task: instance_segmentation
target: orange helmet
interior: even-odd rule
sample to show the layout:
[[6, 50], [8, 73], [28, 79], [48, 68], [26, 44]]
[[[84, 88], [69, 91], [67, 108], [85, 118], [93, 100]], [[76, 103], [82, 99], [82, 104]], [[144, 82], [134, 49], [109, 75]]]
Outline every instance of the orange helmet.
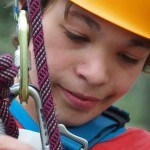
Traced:
[[124, 1], [118, 0], [70, 0], [73, 2], [96, 15], [101, 17], [119, 26], [137, 34], [150, 39], [150, 0], [122, 0]]

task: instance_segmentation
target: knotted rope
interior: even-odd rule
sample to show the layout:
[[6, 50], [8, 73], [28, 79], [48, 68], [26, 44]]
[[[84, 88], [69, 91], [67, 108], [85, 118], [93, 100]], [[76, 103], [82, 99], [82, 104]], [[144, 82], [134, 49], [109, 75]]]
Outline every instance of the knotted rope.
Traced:
[[10, 104], [10, 102], [7, 98], [10, 92], [10, 90], [9, 88], [13, 85], [14, 81], [13, 79], [17, 74], [17, 68], [13, 65], [12, 60], [12, 59], [11, 55], [7, 54], [0, 56], [0, 117], [5, 126], [5, 130], [6, 134], [14, 137], [17, 138], [19, 133], [18, 128], [14, 119], [10, 113], [8, 108]]
[[55, 112], [53, 100], [52, 95], [51, 84], [49, 75], [45, 49], [44, 43], [43, 28], [42, 29], [41, 7], [40, 0], [26, 0], [28, 9], [28, 14], [33, 40], [34, 54], [36, 62], [37, 72], [39, 88], [40, 92], [40, 96], [42, 101], [43, 112], [45, 119], [46, 124], [49, 138], [50, 148], [52, 150], [58, 150], [62, 149], [60, 139], [60, 135], [59, 133], [57, 120], [55, 116]]

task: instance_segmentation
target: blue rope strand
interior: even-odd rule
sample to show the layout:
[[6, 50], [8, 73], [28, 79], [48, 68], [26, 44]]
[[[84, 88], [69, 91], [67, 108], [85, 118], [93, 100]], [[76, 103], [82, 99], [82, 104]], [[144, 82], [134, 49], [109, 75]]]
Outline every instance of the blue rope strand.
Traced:
[[14, 0], [14, 18], [17, 22], [18, 18], [19, 11], [18, 6], [18, 1], [20, 0]]

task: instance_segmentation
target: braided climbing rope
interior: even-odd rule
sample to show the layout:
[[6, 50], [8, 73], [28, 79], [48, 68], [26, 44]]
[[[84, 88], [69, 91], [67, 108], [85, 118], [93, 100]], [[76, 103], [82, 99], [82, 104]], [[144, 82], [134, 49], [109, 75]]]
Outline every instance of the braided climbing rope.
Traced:
[[16, 138], [18, 137], [18, 128], [15, 121], [10, 113], [8, 109], [10, 102], [7, 98], [9, 94], [10, 91], [9, 88], [10, 87], [13, 85], [13, 80], [14, 78], [17, 74], [17, 68], [13, 65], [12, 64], [12, 58], [9, 54], [5, 54], [0, 57], [0, 118], [2, 122], [3, 124], [4, 122], [5, 130], [6, 134], [12, 136]]
[[53, 100], [52, 95], [50, 79], [49, 75], [45, 49], [44, 43], [44, 39], [42, 26], [41, 13], [41, 7], [40, 0], [26, 0], [28, 9], [28, 16], [30, 21], [30, 25], [33, 39], [34, 52], [36, 63], [38, 79], [38, 82], [40, 90], [40, 95], [42, 102], [43, 108], [43, 112], [45, 119], [46, 124], [49, 138], [50, 148], [52, 150], [58, 150], [62, 149], [60, 139], [60, 135], [59, 133], [57, 120], [55, 116], [55, 112]]

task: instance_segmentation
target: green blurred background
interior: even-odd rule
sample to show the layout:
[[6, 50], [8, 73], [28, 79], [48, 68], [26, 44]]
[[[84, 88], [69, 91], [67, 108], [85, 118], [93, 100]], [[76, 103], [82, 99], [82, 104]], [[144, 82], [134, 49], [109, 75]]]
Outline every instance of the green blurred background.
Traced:
[[14, 52], [14, 48], [12, 42], [12, 33], [14, 33], [15, 27], [15, 25], [13, 25], [17, 22], [14, 21], [13, 14], [13, 8], [7, 7], [6, 6], [6, 1], [1, 1], [0, 4], [0, 54], [2, 54], [4, 52], [8, 52], [12, 53]]
[[[135, 85], [129, 93], [124, 96], [121, 100], [116, 103], [117, 106], [126, 110], [130, 113], [131, 121], [128, 125], [129, 126], [135, 126], [142, 127], [146, 129], [150, 130], [150, 76], [149, 74], [145, 74], [143, 73], [138, 79]], [[13, 18], [13, 8], [6, 8], [6, 2], [4, 1], [5, 3], [0, 3], [0, 47], [0, 54], [4, 53], [9, 52], [13, 54], [15, 49], [14, 48], [11, 41], [12, 37], [12, 33], [15, 32], [15, 25], [16, 23]]]

